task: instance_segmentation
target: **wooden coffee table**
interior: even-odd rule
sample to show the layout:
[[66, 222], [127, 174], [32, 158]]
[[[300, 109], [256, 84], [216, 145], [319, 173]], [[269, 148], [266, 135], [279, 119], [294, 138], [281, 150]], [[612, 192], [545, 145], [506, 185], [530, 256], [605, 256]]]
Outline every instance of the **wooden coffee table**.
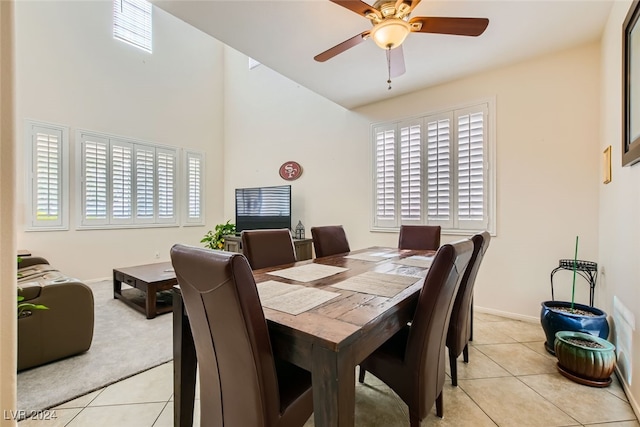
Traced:
[[[122, 300], [123, 302], [146, 315], [147, 319], [152, 319], [158, 314], [169, 313], [172, 309], [172, 304], [165, 304], [162, 306], [158, 306], [157, 301], [157, 292], [171, 290], [173, 286], [177, 284], [177, 280], [171, 262], [165, 262], [145, 265], [113, 269], [113, 282], [114, 298]], [[136, 289], [122, 291], [122, 283], [126, 284]], [[145, 295], [143, 299], [139, 299], [140, 293], [134, 290], [137, 289]], [[139, 297], [135, 298], [135, 294]]]

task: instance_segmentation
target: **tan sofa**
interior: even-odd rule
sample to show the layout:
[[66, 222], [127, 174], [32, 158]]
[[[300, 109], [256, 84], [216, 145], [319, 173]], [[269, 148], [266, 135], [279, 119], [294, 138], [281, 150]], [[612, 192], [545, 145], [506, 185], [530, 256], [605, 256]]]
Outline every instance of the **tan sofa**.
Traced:
[[25, 297], [24, 302], [46, 305], [48, 310], [33, 310], [18, 318], [18, 371], [23, 370], [87, 351], [91, 346], [94, 324], [94, 303], [93, 294], [90, 288], [76, 279], [66, 276], [51, 266], [46, 259], [38, 257], [24, 257], [18, 264], [18, 286], [22, 289], [18, 292]]

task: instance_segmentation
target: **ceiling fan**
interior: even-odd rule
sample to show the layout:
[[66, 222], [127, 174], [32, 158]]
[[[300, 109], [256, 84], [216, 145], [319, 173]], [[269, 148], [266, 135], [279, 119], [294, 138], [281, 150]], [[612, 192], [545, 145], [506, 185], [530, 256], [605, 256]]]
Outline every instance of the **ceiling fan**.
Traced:
[[375, 4], [372, 6], [360, 0], [329, 0], [370, 20], [374, 28], [365, 31], [315, 56], [314, 59], [319, 62], [323, 62], [361, 43], [371, 37], [378, 46], [387, 51], [387, 60], [389, 76], [388, 85], [391, 90], [391, 78], [399, 76], [406, 72], [402, 44], [407, 36], [411, 32], [472, 36], [478, 36], [482, 34], [489, 24], [489, 20], [485, 18], [441, 17], [410, 17], [411, 13], [421, 0], [376, 0]]

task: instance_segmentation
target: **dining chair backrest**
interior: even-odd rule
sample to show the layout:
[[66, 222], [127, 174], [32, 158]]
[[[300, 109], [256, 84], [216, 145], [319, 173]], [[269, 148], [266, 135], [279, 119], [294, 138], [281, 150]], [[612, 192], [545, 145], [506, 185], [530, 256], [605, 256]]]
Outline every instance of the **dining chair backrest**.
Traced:
[[421, 225], [401, 225], [399, 236], [398, 249], [405, 249], [430, 250], [436, 250], [440, 247], [441, 235], [441, 226]]
[[204, 249], [177, 244], [172, 247], [170, 255], [189, 318], [199, 366], [201, 410], [201, 425], [240, 426], [266, 426], [275, 425], [280, 411], [280, 398], [273, 354], [266, 322], [251, 269], [244, 256], [240, 254]]
[[263, 229], [261, 230], [246, 230], [242, 231], [241, 236], [242, 250], [253, 270], [296, 262], [296, 258], [295, 247], [289, 229]]
[[[485, 231], [475, 235], [471, 239], [474, 246], [470, 261], [465, 271], [458, 291], [455, 299], [450, 321], [446, 344], [449, 350], [450, 357], [457, 358], [463, 351], [470, 341], [471, 333], [471, 308], [473, 297], [473, 293], [476, 277], [485, 254], [488, 248], [491, 238], [489, 232]], [[457, 384], [457, 369], [452, 365], [451, 372], [453, 384]], [[456, 362], [452, 358], [451, 363]]]
[[326, 226], [312, 227], [311, 231], [315, 253], [317, 258], [350, 252], [350, 249], [347, 237], [344, 229], [342, 225], [335, 226]]
[[413, 395], [419, 396], [419, 400], [415, 402], [419, 407], [419, 413], [424, 415], [429, 411], [437, 397], [442, 393], [446, 372], [445, 344], [450, 318], [456, 293], [473, 250], [473, 244], [469, 239], [452, 244], [448, 244], [441, 246], [435, 256], [420, 293], [416, 310], [409, 332], [407, 343], [405, 362], [410, 372], [415, 372], [415, 378], [406, 379], [411, 382], [410, 387], [414, 389]]

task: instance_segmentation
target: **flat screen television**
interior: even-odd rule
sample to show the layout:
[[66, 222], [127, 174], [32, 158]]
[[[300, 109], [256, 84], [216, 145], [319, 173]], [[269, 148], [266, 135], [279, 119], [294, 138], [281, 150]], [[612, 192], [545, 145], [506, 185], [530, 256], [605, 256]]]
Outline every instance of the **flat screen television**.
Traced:
[[244, 230], [259, 229], [271, 229], [286, 228], [291, 229], [291, 185], [248, 188], [239, 188], [235, 190], [235, 216], [236, 232], [239, 233]]

